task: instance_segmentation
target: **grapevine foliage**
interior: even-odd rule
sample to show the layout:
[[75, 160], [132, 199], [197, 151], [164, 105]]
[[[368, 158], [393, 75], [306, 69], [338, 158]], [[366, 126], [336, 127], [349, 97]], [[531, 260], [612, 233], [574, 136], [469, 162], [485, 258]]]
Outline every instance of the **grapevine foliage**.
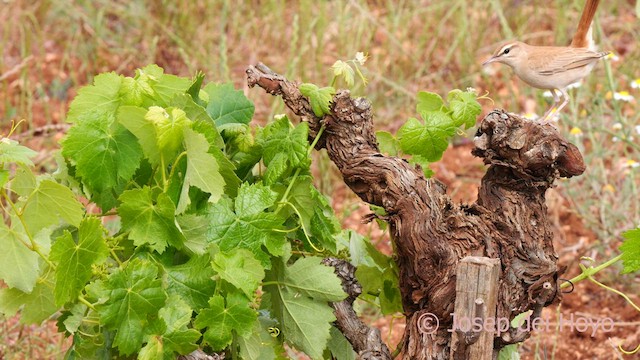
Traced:
[[393, 155], [405, 154], [412, 156], [411, 161], [422, 166], [429, 177], [432, 173], [428, 168], [428, 164], [440, 160], [450, 141], [459, 127], [463, 126], [468, 129], [474, 126], [477, 118], [481, 111], [481, 107], [477, 100], [477, 95], [473, 89], [463, 91], [456, 89], [449, 92], [447, 98], [447, 105], [439, 94], [423, 91], [418, 93], [416, 110], [422, 119], [411, 118], [400, 128], [396, 137], [385, 131], [376, 132], [381, 151]]
[[[20, 310], [23, 323], [37, 323], [57, 317], [58, 330], [74, 338], [66, 359], [129, 357], [144, 359], [171, 359], [199, 348], [211, 351], [226, 351], [231, 358], [264, 360], [285, 358], [285, 344], [318, 360], [331, 355], [353, 359], [353, 349], [333, 324], [335, 320], [330, 303], [347, 297], [333, 269], [320, 263], [323, 256], [348, 257], [350, 247], [373, 265], [372, 269], [394, 275], [389, 259], [376, 251], [364, 238], [343, 233], [326, 198], [313, 185], [310, 169], [308, 126], [304, 123], [294, 126], [286, 116], [279, 116], [265, 127], [250, 124], [254, 110], [253, 104], [230, 84], [204, 83], [200, 73], [192, 79], [165, 74], [159, 66], [151, 65], [136, 71], [134, 78], [111, 73], [97, 75], [92, 85], [80, 89], [67, 114], [72, 125], [63, 141], [57, 172], [36, 176], [30, 169], [35, 152], [5, 137], [0, 144], [0, 178], [6, 220], [0, 227], [0, 279], [8, 286], [0, 290], [0, 312], [9, 317]], [[327, 111], [334, 90], [309, 84], [309, 95], [319, 115]], [[384, 304], [396, 302], [391, 311], [399, 309], [397, 285]], [[380, 258], [383, 267], [376, 268], [370, 253]], [[381, 295], [369, 295], [374, 301], [385, 298]]]

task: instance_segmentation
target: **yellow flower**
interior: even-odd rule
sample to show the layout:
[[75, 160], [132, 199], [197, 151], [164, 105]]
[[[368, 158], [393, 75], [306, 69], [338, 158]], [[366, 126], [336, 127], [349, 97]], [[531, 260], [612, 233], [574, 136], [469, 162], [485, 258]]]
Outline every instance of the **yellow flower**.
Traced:
[[639, 164], [637, 161], [630, 159], [626, 161], [626, 166], [629, 168], [635, 168], [640, 166], [640, 162]]
[[609, 184], [607, 184], [601, 189], [605, 192], [608, 192], [613, 194], [616, 191], [613, 185]]
[[581, 136], [583, 133], [581, 129], [577, 127], [573, 127], [570, 131], [570, 134], [573, 135], [577, 136]]
[[611, 91], [607, 91], [607, 93], [605, 95], [605, 99], [607, 100], [611, 100], [613, 97], [613, 95]]
[[614, 62], [619, 61], [619, 56], [615, 55], [613, 52], [609, 52], [609, 54], [603, 59], [607, 60], [610, 60]]

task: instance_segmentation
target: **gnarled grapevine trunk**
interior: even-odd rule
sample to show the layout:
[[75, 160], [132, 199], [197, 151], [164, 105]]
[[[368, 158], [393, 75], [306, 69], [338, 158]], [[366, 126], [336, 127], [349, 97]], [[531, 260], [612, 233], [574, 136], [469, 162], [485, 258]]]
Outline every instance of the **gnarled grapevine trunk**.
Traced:
[[[563, 139], [552, 125], [532, 122], [502, 111], [493, 111], [484, 118], [478, 126], [473, 153], [482, 158], [489, 167], [482, 181], [477, 201], [470, 205], [457, 204], [450, 199], [443, 184], [434, 179], [425, 179], [423, 172], [401, 159], [382, 155], [378, 149], [372, 122], [372, 110], [369, 102], [362, 98], [351, 98], [349, 91], [340, 91], [334, 96], [331, 114], [321, 119], [314, 116], [308, 101], [299, 91], [297, 85], [274, 73], [262, 64], [247, 68], [249, 87], [257, 85], [273, 95], [281, 96], [288, 107], [310, 125], [310, 140], [315, 137], [322, 124], [327, 127], [315, 148], [326, 148], [329, 156], [339, 169], [346, 184], [364, 201], [385, 208], [395, 249], [404, 311], [407, 318], [403, 355], [405, 359], [449, 359], [453, 308], [455, 296], [456, 264], [464, 257], [472, 255], [499, 258], [501, 263], [500, 287], [496, 317], [509, 319], [530, 309], [537, 316], [543, 307], [559, 299], [557, 256], [554, 251], [544, 194], [557, 178], [579, 175], [586, 169], [578, 149]], [[496, 338], [495, 349], [523, 340], [530, 334], [513, 330], [501, 334]], [[439, 319], [439, 329], [427, 331], [423, 322], [429, 312]]]

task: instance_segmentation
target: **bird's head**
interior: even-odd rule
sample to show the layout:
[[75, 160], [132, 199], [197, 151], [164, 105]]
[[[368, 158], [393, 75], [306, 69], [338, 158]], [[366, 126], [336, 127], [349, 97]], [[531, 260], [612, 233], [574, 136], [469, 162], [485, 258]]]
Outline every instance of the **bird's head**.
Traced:
[[482, 63], [483, 66], [495, 62], [503, 63], [511, 67], [513, 67], [518, 64], [521, 59], [526, 56], [525, 49], [524, 50], [525, 44], [517, 41], [511, 42], [501, 46], [494, 53], [491, 58]]

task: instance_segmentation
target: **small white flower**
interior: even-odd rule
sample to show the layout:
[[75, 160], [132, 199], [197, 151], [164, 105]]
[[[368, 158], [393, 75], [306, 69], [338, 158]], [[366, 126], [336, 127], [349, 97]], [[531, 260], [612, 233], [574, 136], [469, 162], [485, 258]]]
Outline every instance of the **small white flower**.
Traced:
[[619, 56], [615, 54], [612, 52], [611, 52], [606, 56], [603, 58], [606, 60], [611, 60], [612, 62], [616, 62], [620, 60]]
[[582, 83], [583, 82], [579, 81], [568, 85], [566, 89], [572, 89], [581, 87]]
[[640, 163], [634, 160], [630, 159], [628, 160], [627, 160], [625, 165], [629, 168], [635, 168], [640, 167]]
[[478, 94], [477, 89], [476, 89], [473, 87], [467, 87], [466, 90], [467, 92], [472, 93], [477, 95]]
[[640, 133], [640, 125], [636, 125], [635, 128], [636, 131], [639, 135]]
[[368, 57], [367, 55], [366, 55], [362, 52], [357, 52], [354, 60], [360, 64], [360, 65], [364, 65]]
[[612, 127], [615, 130], [621, 130], [623, 127], [621, 123], [617, 122], [613, 124]]
[[545, 97], [553, 97], [553, 95], [550, 90], [546, 90], [548, 91], [543, 92], [542, 96]]
[[619, 142], [619, 138], [617, 137], [613, 137], [612, 140], [614, 142]]
[[636, 89], [640, 88], [640, 78], [638, 78], [634, 80], [631, 83], [631, 88]]
[[634, 97], [630, 95], [628, 91], [622, 91], [618, 92], [614, 92], [613, 96], [614, 100], [629, 102], [630, 102], [634, 101]]

